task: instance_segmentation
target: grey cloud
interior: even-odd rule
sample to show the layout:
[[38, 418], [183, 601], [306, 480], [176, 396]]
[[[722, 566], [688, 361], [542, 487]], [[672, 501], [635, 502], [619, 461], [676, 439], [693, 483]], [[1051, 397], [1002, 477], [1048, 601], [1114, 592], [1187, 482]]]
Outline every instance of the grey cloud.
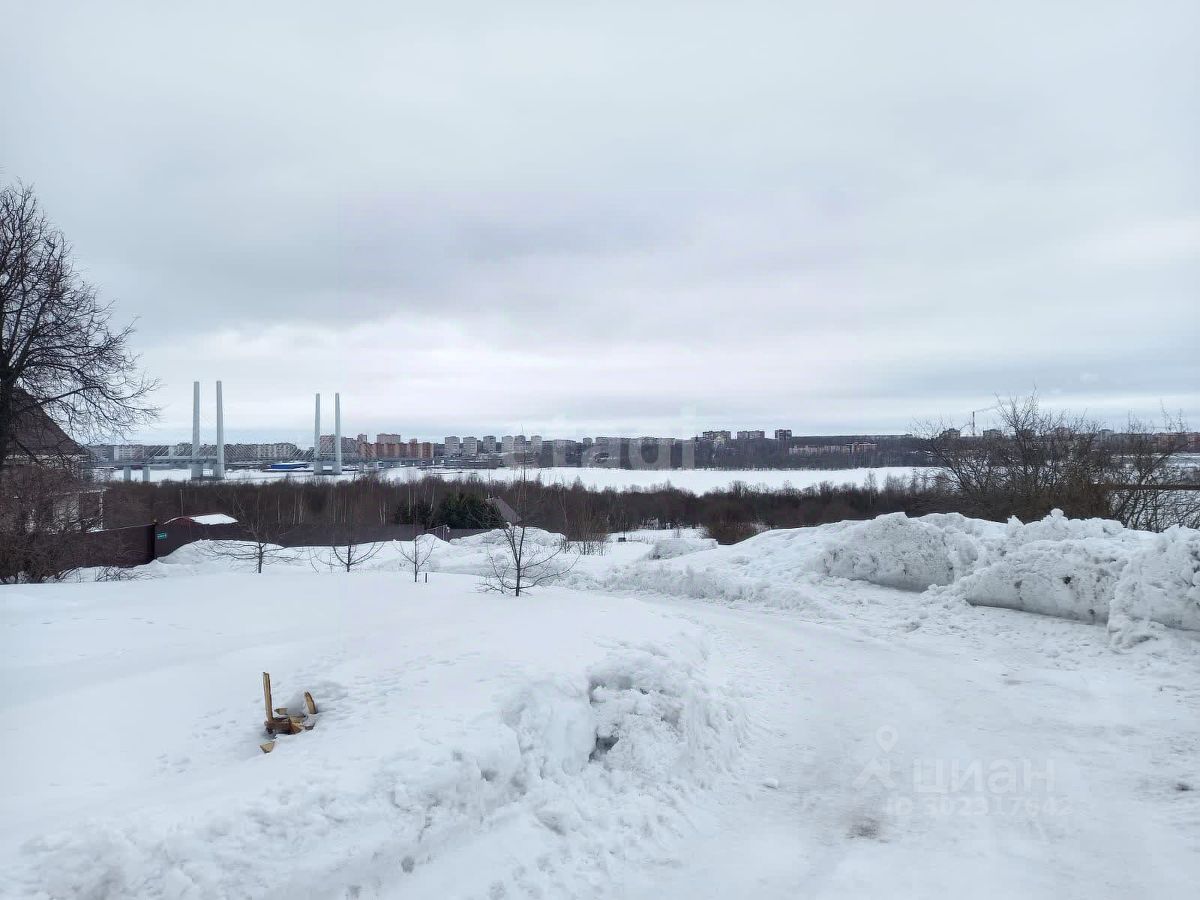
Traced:
[[[224, 376], [233, 397], [304, 395], [318, 383], [359, 393], [362, 424], [408, 430], [518, 427], [522, 421], [649, 431], [682, 426], [683, 410], [751, 426], [891, 428], [1036, 384], [1088, 407], [1151, 412], [1168, 396], [1200, 420], [1197, 289], [1200, 285], [1200, 119], [1200, 10], [1192, 3], [786, 4], [456, 4], [453, 9], [365, 4], [350, 13], [315, 4], [197, 11], [133, 3], [78, 6], [68, 18], [39, 3], [9, 9], [0, 55], [7, 110], [0, 142], [0, 176], [29, 180], [76, 245], [81, 264], [126, 316], [138, 316], [147, 361], [169, 382], [168, 423], [178, 421], [188, 380]], [[295, 416], [242, 398], [244, 414], [281, 429]]]

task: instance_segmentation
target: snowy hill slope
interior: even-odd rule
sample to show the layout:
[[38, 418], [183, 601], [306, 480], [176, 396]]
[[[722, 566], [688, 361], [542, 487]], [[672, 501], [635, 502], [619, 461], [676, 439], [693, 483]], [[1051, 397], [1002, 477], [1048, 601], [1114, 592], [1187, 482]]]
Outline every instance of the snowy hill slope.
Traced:
[[[639, 602], [549, 590], [517, 602], [477, 594], [472, 579], [442, 575], [428, 585], [377, 573], [328, 578], [309, 572], [276, 577], [223, 575], [111, 584], [40, 586], [0, 593], [4, 630], [2, 673], [6, 763], [0, 770], [3, 897], [182, 897], [341, 896], [354, 885], [363, 897], [385, 892], [398, 879], [422, 896], [440, 896], [447, 877], [482, 894], [515, 878], [555, 896], [557, 883], [591, 872], [594, 857], [620, 859], [652, 851], [659, 836], [678, 826], [676, 809], [689, 792], [713, 779], [733, 757], [741, 727], [738, 707], [711, 674], [703, 630]], [[259, 751], [263, 713], [258, 673], [271, 671], [280, 703], [303, 688], [313, 692], [322, 710], [314, 731], [282, 739], [268, 756]], [[502, 868], [470, 872], [437, 863], [471, 833], [549, 853], [543, 865], [520, 876]]]

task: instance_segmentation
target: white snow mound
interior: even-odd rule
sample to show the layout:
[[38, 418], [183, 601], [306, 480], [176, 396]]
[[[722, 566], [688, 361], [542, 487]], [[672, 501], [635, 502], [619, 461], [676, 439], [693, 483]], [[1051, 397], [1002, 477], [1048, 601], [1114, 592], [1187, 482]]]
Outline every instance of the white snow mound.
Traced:
[[1131, 555], [1116, 585], [1108, 626], [1115, 643], [1128, 646], [1153, 635], [1153, 623], [1171, 628], [1200, 631], [1200, 531], [1175, 527], [1149, 541]]
[[1060, 541], [1036, 541], [1019, 547], [988, 565], [983, 566], [954, 585], [953, 592], [973, 605], [1006, 608], [1101, 624], [1107, 622], [1110, 603], [1127, 556], [1119, 547], [1107, 541], [1064, 540]]
[[824, 574], [909, 590], [924, 590], [934, 585], [947, 585], [969, 572], [979, 558], [982, 550], [980, 538], [986, 524], [955, 514], [940, 514], [912, 520], [902, 513], [894, 513], [849, 527], [826, 546], [815, 562], [817, 569]]
[[653, 542], [651, 551], [648, 558], [656, 560], [671, 559], [697, 552], [712, 549], [718, 546], [717, 540], [709, 538], [663, 538]]
[[[504, 529], [494, 529], [478, 534], [454, 539], [449, 543], [462, 547], [493, 546], [503, 543], [506, 539]], [[525, 544], [534, 544], [540, 546], [554, 547], [562, 544], [564, 540], [563, 535], [547, 531], [540, 528], [530, 526], [525, 529], [524, 536]]]

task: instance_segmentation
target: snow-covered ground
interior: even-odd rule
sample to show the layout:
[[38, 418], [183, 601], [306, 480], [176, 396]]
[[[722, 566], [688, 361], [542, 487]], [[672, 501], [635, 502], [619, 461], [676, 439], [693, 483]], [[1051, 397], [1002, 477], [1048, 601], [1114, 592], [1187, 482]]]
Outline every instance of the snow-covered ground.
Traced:
[[[888, 467], [821, 470], [725, 470], [718, 469], [637, 470], [585, 467], [549, 467], [529, 471], [530, 476], [537, 476], [543, 483], [572, 485], [577, 480], [588, 488], [603, 489], [647, 488], [668, 485], [697, 494], [725, 489], [738, 482], [771, 490], [787, 488], [803, 489], [824, 483], [861, 485], [872, 475], [881, 486], [888, 476], [909, 479], [915, 470], [911, 467]], [[520, 469], [468, 470], [442, 470], [444, 477], [469, 477], [473, 474], [483, 479], [510, 480], [520, 475]], [[394, 469], [388, 470], [391, 477], [402, 478], [422, 477], [422, 469]]]
[[[778, 490], [787, 487], [801, 489], [826, 483], [862, 485], [872, 474], [881, 486], [888, 476], [908, 479], [914, 471], [924, 471], [910, 467], [889, 467], [817, 470], [723, 470], [719, 469], [635, 470], [583, 467], [548, 467], [528, 471], [547, 484], [573, 484], [577, 479], [590, 488], [648, 488], [666, 484], [698, 494], [726, 488], [737, 482]], [[519, 474], [519, 469], [498, 469], [476, 470], [406, 467], [384, 470], [386, 477], [393, 479], [418, 479], [431, 476], [447, 478], [479, 478], [483, 480], [510, 480]], [[312, 477], [307, 471], [277, 472], [253, 470], [229, 470], [227, 477], [240, 480], [271, 481], [285, 478], [302, 479]], [[151, 469], [150, 481], [187, 480], [190, 476], [188, 469]], [[120, 471], [96, 470], [113, 481], [122, 478]], [[354, 477], [352, 473], [345, 473], [343, 479]]]
[[[606, 870], [650, 858], [686, 826], [687, 799], [725, 769], [734, 757], [744, 715], [712, 665], [705, 629], [641, 602], [553, 589], [515, 601], [477, 593], [470, 577], [441, 575], [426, 585], [390, 572], [319, 578], [309, 571], [264, 578], [235, 574], [5, 591], [2, 707], [6, 738], [0, 776], [3, 894], [12, 897], [494, 896], [498, 890], [561, 896], [606, 879]], [[320, 715], [313, 731], [281, 739], [269, 755], [262, 754], [260, 671], [271, 672], [280, 706], [302, 689], [314, 694]]]
[[[196, 544], [142, 570], [138, 581], [0, 588], [3, 756], [0, 772], [0, 892], [6, 896], [582, 897], [1195, 897], [1200, 864], [1200, 533], [1182, 530], [1155, 537], [1099, 521], [990, 524], [951, 515], [877, 520], [763, 534], [732, 547], [714, 547], [695, 534], [639, 533], [600, 556], [582, 557], [560, 585], [516, 599], [476, 591], [489, 538], [436, 545], [430, 582], [413, 583], [397, 547], [385, 547], [360, 573], [332, 573], [317, 553], [289, 552], [260, 577]], [[260, 671], [273, 673], [278, 703], [307, 688], [323, 706], [316, 728], [261, 753]]]

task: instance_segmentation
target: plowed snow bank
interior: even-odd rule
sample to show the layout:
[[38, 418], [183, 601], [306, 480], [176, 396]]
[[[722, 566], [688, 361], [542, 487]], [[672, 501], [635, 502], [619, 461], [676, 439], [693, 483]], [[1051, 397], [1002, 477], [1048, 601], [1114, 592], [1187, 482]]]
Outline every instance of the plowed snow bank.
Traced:
[[854, 580], [925, 593], [931, 604], [962, 603], [1006, 608], [1108, 625], [1116, 644], [1129, 644], [1154, 633], [1154, 625], [1200, 631], [1200, 531], [1178, 528], [1161, 535], [1125, 529], [1120, 523], [1104, 520], [1070, 520], [1057, 511], [1037, 522], [999, 524], [946, 513], [910, 518], [899, 512], [864, 522], [844, 522], [813, 528], [769, 531], [735, 545], [693, 553], [680, 559], [639, 561], [613, 572], [604, 583], [610, 588], [649, 591], [730, 602], [741, 601], [784, 607], [814, 607], [836, 616], [829, 578]]
[[949, 584], [969, 572], [982, 553], [981, 538], [991, 524], [953, 514], [936, 514], [912, 520], [901, 512], [884, 516], [845, 529], [825, 546], [815, 563], [816, 569], [824, 574], [910, 590], [923, 590], [931, 586]]
[[1125, 645], [1135, 643], [1153, 635], [1154, 624], [1200, 632], [1200, 532], [1191, 529], [1173, 528], [1148, 541], [1132, 554], [1116, 586], [1108, 624], [1115, 641]]

